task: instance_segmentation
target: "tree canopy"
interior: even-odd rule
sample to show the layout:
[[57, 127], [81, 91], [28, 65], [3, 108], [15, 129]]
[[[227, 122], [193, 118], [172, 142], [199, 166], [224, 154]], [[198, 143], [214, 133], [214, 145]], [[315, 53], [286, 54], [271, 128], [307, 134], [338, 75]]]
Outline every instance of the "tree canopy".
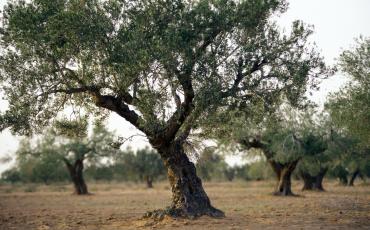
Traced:
[[30, 129], [47, 125], [57, 112], [67, 104], [91, 108], [93, 104], [119, 114], [140, 130], [152, 137], [161, 135], [170, 138], [177, 134], [187, 117], [195, 110], [200, 112], [220, 99], [237, 93], [247, 101], [251, 95], [261, 96], [286, 89], [293, 98], [307, 89], [305, 83], [322, 73], [323, 62], [316, 52], [306, 46], [306, 39], [313, 31], [300, 22], [294, 22], [291, 35], [282, 35], [277, 27], [268, 21], [269, 15], [286, 10], [285, 1], [270, 0], [266, 1], [198, 1], [190, 4], [183, 1], [156, 1], [155, 3], [143, 1], [98, 1], [94, 0], [80, 1], [59, 0], [55, 2], [36, 0], [29, 2], [19, 1], [9, 3], [4, 9], [4, 22], [1, 32], [1, 45], [4, 53], [0, 62], [2, 73], [0, 78], [7, 99], [11, 104], [5, 120], [11, 124], [14, 131], [26, 134]]

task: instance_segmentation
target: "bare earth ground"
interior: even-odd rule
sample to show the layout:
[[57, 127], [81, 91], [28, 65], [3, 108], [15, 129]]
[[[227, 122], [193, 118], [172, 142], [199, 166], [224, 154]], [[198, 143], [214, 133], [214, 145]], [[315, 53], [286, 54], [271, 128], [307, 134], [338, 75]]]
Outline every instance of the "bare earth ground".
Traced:
[[141, 218], [146, 211], [162, 208], [170, 203], [170, 192], [166, 183], [156, 184], [154, 189], [145, 189], [143, 184], [119, 184], [115, 183], [107, 184], [90, 184], [90, 191], [95, 194], [81, 197], [71, 194], [72, 189], [70, 185], [37, 186], [33, 185], [16, 186], [0, 185], [0, 229], [121, 229], [226, 229], [230, 230], [243, 229], [370, 229], [370, 185], [357, 185], [353, 188], [338, 186], [336, 182], [324, 183], [328, 192], [300, 192], [301, 184], [295, 181], [293, 190], [301, 196], [285, 198], [270, 195], [275, 182], [255, 182], [205, 183], [205, 188], [214, 206], [225, 211], [227, 217], [220, 219], [214, 219], [207, 217], [202, 217], [195, 220], [175, 219], [166, 218], [158, 224]]

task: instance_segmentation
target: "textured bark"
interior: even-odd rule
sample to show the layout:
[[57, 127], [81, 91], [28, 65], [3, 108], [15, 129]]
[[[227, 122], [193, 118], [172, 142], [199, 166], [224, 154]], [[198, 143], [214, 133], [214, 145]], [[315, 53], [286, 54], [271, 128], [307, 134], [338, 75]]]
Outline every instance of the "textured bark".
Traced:
[[360, 173], [359, 169], [358, 171], [357, 169], [351, 176], [351, 177], [348, 183], [348, 186], [354, 186], [354, 182], [357, 177]]
[[271, 160], [268, 160], [274, 171], [277, 177], [278, 181], [276, 188], [273, 194], [275, 195], [282, 196], [290, 196], [294, 195], [291, 189], [291, 176], [297, 165], [298, 161], [298, 160], [284, 164], [276, 162], [270, 159]]
[[78, 195], [85, 195], [89, 194], [88, 191], [87, 186], [83, 177], [83, 167], [84, 169], [83, 163], [83, 159], [79, 159], [74, 162], [74, 164], [71, 164], [68, 160], [64, 159], [65, 163], [67, 167], [72, 181], [74, 185], [75, 192], [74, 193]]
[[313, 176], [306, 172], [301, 171], [300, 174], [300, 175], [304, 182], [304, 185], [302, 189], [303, 191], [306, 190], [312, 190], [321, 191], [325, 191], [322, 184], [323, 179], [327, 171], [327, 168], [322, 168], [316, 176]]
[[153, 188], [153, 180], [151, 176], [146, 176], [146, 180], [147, 188]]
[[184, 217], [193, 218], [205, 215], [213, 217], [223, 217], [225, 213], [213, 207], [206, 193], [203, 188], [201, 180], [196, 174], [196, 169], [194, 165], [188, 158], [184, 151], [181, 143], [177, 142], [165, 147], [158, 148], [159, 153], [160, 153], [168, 172], [168, 177], [172, 192], [172, 204], [165, 210], [158, 210], [150, 212], [145, 216], [162, 219], [165, 214], [173, 217]]

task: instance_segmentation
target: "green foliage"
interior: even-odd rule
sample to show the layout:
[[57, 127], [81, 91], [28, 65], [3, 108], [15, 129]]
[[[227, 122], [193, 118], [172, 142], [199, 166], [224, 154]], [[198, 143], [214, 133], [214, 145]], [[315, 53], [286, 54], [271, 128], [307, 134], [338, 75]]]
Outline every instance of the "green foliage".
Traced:
[[104, 108], [117, 113], [147, 135], [153, 141], [161, 137], [169, 141], [189, 134], [189, 129], [197, 127], [199, 120], [207, 118], [222, 104], [231, 102], [249, 108], [256, 103], [269, 108], [272, 101], [284, 94], [293, 104], [300, 104], [307, 86], [316, 87], [318, 77], [329, 73], [321, 57], [315, 50], [310, 48], [307, 39], [312, 32], [311, 28], [298, 21], [293, 23], [291, 34], [283, 34], [270, 18], [285, 11], [288, 4], [283, 0], [254, 0], [236, 1], [228, 0], [174, 1], [162, 0], [158, 1], [98, 0], [59, 0], [54, 2], [37, 0], [27, 1], [11, 1], [4, 8], [0, 43], [3, 53], [0, 62], [2, 88], [10, 105], [9, 110], [1, 117], [14, 132], [29, 134], [33, 131], [39, 131], [57, 117], [58, 112], [69, 106], [76, 108], [82, 107], [97, 114], [103, 114], [95, 108]]
[[66, 171], [64, 163], [58, 157], [58, 155], [54, 153], [48, 153], [50, 154], [43, 155], [37, 159], [36, 163], [32, 171], [31, 180], [33, 182], [42, 182], [46, 184], [53, 182], [63, 181], [67, 181], [69, 178], [68, 172]]
[[140, 149], [135, 152], [129, 149], [125, 150], [114, 158], [114, 163], [110, 167], [113, 173], [113, 179], [121, 181], [138, 181], [143, 182], [149, 177], [155, 180], [160, 180], [166, 178], [166, 170], [160, 157], [155, 151], [150, 149], [146, 147], [145, 149]]
[[146, 149], [141, 149], [137, 151], [136, 150], [136, 155], [134, 159], [135, 159], [132, 166], [135, 170], [136, 172], [135, 174], [139, 175], [140, 180], [142, 180], [146, 178], [146, 177], [157, 178], [161, 175], [166, 175], [166, 170], [160, 157], [154, 150], [150, 150], [149, 148], [144, 148]]
[[247, 172], [248, 179], [253, 180], [262, 180], [271, 179], [273, 176], [274, 178], [273, 172], [271, 168], [267, 163], [266, 160], [263, 159], [249, 164], [248, 163]]
[[[94, 164], [95, 165], [90, 165], [85, 171], [86, 178], [89, 180], [90, 179], [92, 179], [96, 181], [112, 181], [114, 178], [114, 173], [115, 173], [112, 166], [98, 165], [98, 166]], [[122, 174], [125, 172], [121, 172]]]
[[223, 157], [219, 154], [215, 153], [215, 149], [213, 148], [205, 148], [203, 152], [201, 153], [196, 165], [197, 171], [197, 173], [201, 179], [208, 181], [215, 180], [225, 180], [225, 176], [227, 179], [227, 175], [232, 176], [228, 173], [231, 173]]
[[[15, 154], [16, 156], [16, 166], [9, 172], [2, 175], [5, 180], [10, 180], [11, 174], [15, 172], [19, 173], [20, 181], [25, 182], [42, 182], [46, 184], [53, 182], [68, 180], [69, 175], [65, 165], [66, 161], [72, 164], [79, 159], [85, 160], [90, 164], [95, 164], [105, 157], [113, 157], [120, 151], [110, 146], [115, 140], [113, 133], [109, 132], [102, 124], [98, 123], [94, 126], [92, 134], [86, 137], [87, 131], [87, 124], [82, 120], [82, 127], [76, 120], [69, 123], [67, 120], [63, 120], [56, 125], [54, 129], [47, 130], [43, 135], [35, 139], [27, 138], [22, 140], [18, 149]], [[66, 124], [65, 126], [61, 124]], [[62, 136], [57, 136], [59, 134]]]
[[340, 57], [339, 65], [342, 71], [351, 78], [351, 81], [337, 93], [330, 95], [328, 102], [326, 106], [330, 114], [334, 124], [338, 127], [342, 129], [350, 135], [360, 140], [362, 145], [369, 148], [370, 132], [370, 61], [370, 38], [361, 38], [357, 40], [356, 46], [351, 50], [344, 51]]
[[14, 183], [21, 182], [22, 178], [21, 176], [21, 172], [19, 172], [16, 168], [12, 168], [5, 171], [1, 174], [1, 179], [6, 182]]

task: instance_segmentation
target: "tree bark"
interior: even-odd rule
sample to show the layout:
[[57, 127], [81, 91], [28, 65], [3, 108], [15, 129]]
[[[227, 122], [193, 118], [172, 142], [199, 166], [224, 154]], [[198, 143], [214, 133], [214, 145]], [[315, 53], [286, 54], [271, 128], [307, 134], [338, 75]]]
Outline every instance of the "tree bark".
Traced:
[[309, 173], [302, 171], [300, 172], [300, 176], [304, 183], [304, 187], [303, 185], [302, 191], [309, 190], [313, 190], [314, 188], [314, 183], [316, 178], [315, 177], [310, 175]]
[[275, 195], [282, 196], [292, 196], [294, 195], [291, 189], [291, 176], [296, 167], [299, 160], [283, 164], [270, 159], [271, 160], [268, 160], [274, 171], [277, 177], [278, 181], [276, 188], [273, 194]]
[[314, 189], [318, 191], [325, 191], [325, 189], [323, 187], [322, 183], [325, 176], [328, 170], [327, 168], [322, 168], [319, 173], [316, 177], [316, 179], [314, 185]]
[[354, 186], [354, 182], [357, 177], [360, 173], [361, 172], [357, 169], [352, 175], [349, 182], [348, 181], [348, 186]]
[[146, 176], [146, 180], [147, 188], [153, 188], [153, 180], [151, 176]]
[[304, 182], [304, 187], [303, 185], [302, 191], [307, 190], [325, 191], [322, 184], [323, 179], [328, 169], [326, 168], [321, 168], [319, 172], [316, 176], [313, 176], [306, 172], [301, 171], [300, 174], [300, 175]]
[[158, 210], [147, 213], [147, 216], [161, 219], [166, 215], [174, 217], [182, 217], [193, 218], [205, 215], [213, 217], [224, 217], [224, 213], [212, 206], [209, 198], [203, 188], [201, 180], [196, 174], [196, 169], [193, 163], [189, 161], [188, 157], [185, 153], [181, 142], [176, 141], [167, 146], [163, 146], [157, 149], [161, 156], [167, 169], [167, 172], [172, 192], [172, 204], [165, 210]]
[[89, 194], [88, 191], [87, 186], [83, 177], [83, 167], [84, 169], [83, 163], [83, 159], [79, 159], [74, 162], [74, 164], [72, 164], [66, 159], [64, 159], [64, 161], [67, 167], [72, 181], [74, 185], [75, 192], [74, 193], [78, 195], [85, 195]]

